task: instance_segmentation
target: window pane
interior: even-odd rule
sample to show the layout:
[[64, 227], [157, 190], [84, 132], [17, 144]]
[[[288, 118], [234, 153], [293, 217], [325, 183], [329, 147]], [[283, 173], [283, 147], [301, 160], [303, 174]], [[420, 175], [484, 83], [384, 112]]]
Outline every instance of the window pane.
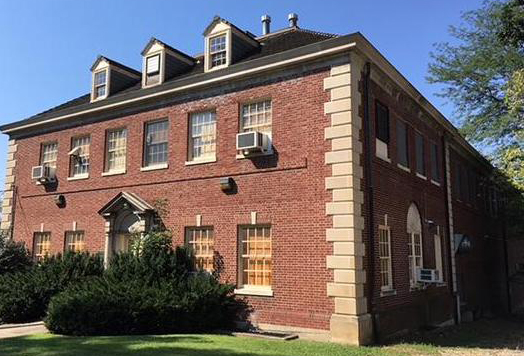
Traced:
[[209, 227], [204, 228], [190, 228], [186, 229], [186, 243], [192, 248], [195, 258], [197, 268], [210, 272], [214, 271], [214, 244], [213, 229]]
[[106, 92], [106, 87], [105, 85], [101, 85], [96, 87], [96, 92], [95, 96], [98, 97], [104, 96]]
[[106, 171], [118, 171], [125, 170], [126, 166], [127, 133], [127, 129], [120, 129], [107, 132], [106, 155]]
[[218, 36], [210, 39], [210, 53], [213, 53], [226, 50], [226, 37], [227, 36], [223, 35], [222, 36]]
[[271, 100], [262, 101], [262, 102], [246, 104], [242, 106], [242, 110], [241, 125], [243, 132], [258, 131], [267, 134], [271, 139], [272, 123], [272, 107]]
[[95, 73], [95, 77], [94, 82], [95, 86], [106, 84], [106, 72], [105, 70], [100, 72]]
[[397, 147], [398, 163], [406, 167], [409, 167], [408, 148], [407, 125], [407, 124], [401, 121], [397, 121]]
[[416, 169], [417, 173], [424, 175], [426, 174], [425, 169], [425, 160], [424, 143], [424, 139], [422, 135], [418, 133], [415, 134], [416, 154]]
[[148, 123], [146, 127], [145, 144], [145, 165], [149, 166], [158, 164], [167, 163], [168, 151], [168, 120]]
[[241, 270], [242, 271], [240, 284], [244, 286], [271, 286], [272, 280], [272, 256], [271, 227], [256, 227], [244, 227], [240, 228], [239, 233], [240, 256]]
[[88, 174], [89, 170], [89, 156], [90, 140], [90, 136], [84, 136], [82, 137], [73, 138], [72, 143], [72, 149], [79, 147], [78, 151], [75, 155], [71, 155], [72, 176], [84, 175]]
[[381, 286], [382, 290], [388, 290], [392, 289], [393, 285], [392, 276], [392, 270], [391, 249], [390, 232], [389, 227], [385, 226], [379, 226], [379, 250], [380, 270], [380, 274]]
[[52, 168], [56, 168], [56, 164], [58, 149], [58, 144], [57, 142], [53, 142], [51, 143], [47, 143], [42, 145], [41, 152], [41, 161], [40, 159], [41, 165], [43, 165], [48, 166]]
[[196, 159], [211, 158], [215, 157], [216, 145], [216, 114], [213, 112], [208, 112], [204, 113], [196, 113], [191, 115], [190, 151], [189, 154], [190, 159]]
[[38, 232], [34, 234], [33, 247], [33, 256], [35, 260], [42, 260], [45, 256], [50, 254], [51, 240], [51, 234], [48, 232]]
[[389, 112], [387, 107], [376, 101], [376, 138], [384, 142], [385, 143], [389, 143]]
[[67, 231], [66, 234], [65, 245], [64, 249], [67, 253], [67, 251], [76, 252], [80, 252], [85, 251], [84, 231]]
[[159, 54], [157, 55], [151, 56], [147, 58], [146, 64], [147, 70], [147, 74], [153, 74], [159, 72], [160, 66], [160, 56]]

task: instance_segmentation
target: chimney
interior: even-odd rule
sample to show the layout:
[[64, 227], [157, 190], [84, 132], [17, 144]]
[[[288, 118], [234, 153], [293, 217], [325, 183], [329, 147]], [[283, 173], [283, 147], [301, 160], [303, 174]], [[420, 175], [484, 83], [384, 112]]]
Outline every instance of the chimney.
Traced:
[[266, 35], [270, 33], [270, 29], [271, 17], [268, 15], [264, 15], [261, 17], [262, 25], [262, 35]]
[[289, 27], [297, 27], [298, 25], [298, 15], [295, 13], [290, 13], [288, 16], [289, 23]]

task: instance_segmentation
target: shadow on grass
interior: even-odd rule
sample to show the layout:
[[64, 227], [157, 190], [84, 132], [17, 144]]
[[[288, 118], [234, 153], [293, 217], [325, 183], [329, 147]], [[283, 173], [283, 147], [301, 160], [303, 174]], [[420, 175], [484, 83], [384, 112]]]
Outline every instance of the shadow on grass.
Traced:
[[402, 343], [405, 344], [418, 343], [431, 345], [441, 347], [452, 347], [471, 348], [490, 349], [494, 350], [499, 349], [524, 350], [524, 324], [521, 320], [509, 319], [484, 319], [469, 323], [448, 327], [427, 332], [419, 332], [396, 341], [392, 344]]

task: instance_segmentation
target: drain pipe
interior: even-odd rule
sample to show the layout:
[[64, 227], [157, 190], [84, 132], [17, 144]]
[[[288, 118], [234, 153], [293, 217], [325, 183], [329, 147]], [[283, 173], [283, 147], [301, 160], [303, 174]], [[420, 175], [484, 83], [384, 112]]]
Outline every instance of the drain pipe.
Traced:
[[374, 292], [375, 288], [374, 284], [375, 266], [374, 227], [373, 183], [372, 176], [372, 135], [370, 122], [369, 103], [370, 92], [369, 88], [371, 65], [367, 61], [364, 67], [363, 96], [363, 115], [365, 164], [364, 171], [368, 209], [367, 223], [368, 233], [368, 241], [366, 245], [366, 251], [368, 259], [367, 288], [367, 294], [369, 298], [368, 308], [371, 315], [373, 337], [375, 341], [379, 339], [378, 334], [374, 311], [375, 309]]

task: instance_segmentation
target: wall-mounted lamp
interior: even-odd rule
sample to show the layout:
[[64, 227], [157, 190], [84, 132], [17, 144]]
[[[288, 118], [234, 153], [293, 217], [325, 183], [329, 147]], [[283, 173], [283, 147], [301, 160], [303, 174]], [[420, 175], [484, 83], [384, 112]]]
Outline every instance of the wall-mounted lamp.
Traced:
[[232, 177], [223, 177], [219, 179], [220, 189], [224, 192], [228, 192], [234, 189], [235, 185], [235, 182]]
[[65, 198], [65, 196], [60, 194], [61, 195], [55, 195], [54, 197], [54, 201], [57, 206], [60, 207], [64, 206], [66, 201]]

